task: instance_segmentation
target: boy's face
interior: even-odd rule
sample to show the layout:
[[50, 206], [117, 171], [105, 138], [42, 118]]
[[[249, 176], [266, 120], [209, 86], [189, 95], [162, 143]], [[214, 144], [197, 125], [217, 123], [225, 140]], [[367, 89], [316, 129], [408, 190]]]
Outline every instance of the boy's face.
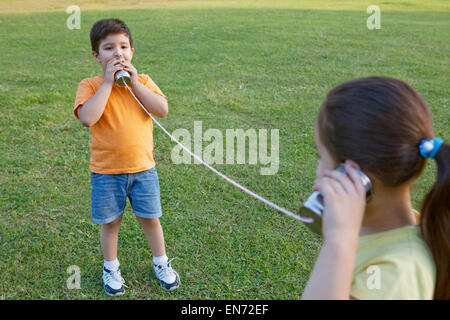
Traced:
[[92, 53], [97, 62], [101, 64], [105, 72], [107, 64], [110, 60], [121, 57], [127, 62], [131, 62], [132, 57], [135, 49], [130, 47], [129, 39], [126, 34], [122, 33], [118, 33], [116, 34], [110, 34], [105, 38], [101, 40], [99, 45], [98, 52], [92, 51]]

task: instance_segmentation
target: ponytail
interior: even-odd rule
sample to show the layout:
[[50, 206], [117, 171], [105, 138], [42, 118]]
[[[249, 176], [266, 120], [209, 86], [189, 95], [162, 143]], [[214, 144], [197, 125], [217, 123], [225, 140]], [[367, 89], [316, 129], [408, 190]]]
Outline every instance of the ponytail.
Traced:
[[446, 300], [450, 299], [450, 144], [442, 144], [434, 158], [437, 163], [437, 179], [435, 184], [431, 190], [425, 197], [421, 207], [420, 221], [422, 236], [432, 252], [436, 267], [436, 284], [435, 288], [434, 299], [441, 300]]
[[432, 254], [437, 273], [435, 288], [434, 299], [450, 299], [450, 144], [444, 144], [441, 138], [435, 137], [430, 110], [425, 101], [411, 86], [401, 80], [384, 77], [370, 77], [348, 81], [337, 86], [330, 91], [319, 112], [318, 123], [319, 136], [329, 152], [337, 162], [342, 162], [346, 159], [350, 159], [357, 163], [364, 172], [369, 173], [385, 186], [394, 187], [414, 181], [424, 170], [427, 158], [435, 159], [437, 163], [437, 178], [435, 184], [422, 203], [420, 218], [420, 225], [422, 236]]

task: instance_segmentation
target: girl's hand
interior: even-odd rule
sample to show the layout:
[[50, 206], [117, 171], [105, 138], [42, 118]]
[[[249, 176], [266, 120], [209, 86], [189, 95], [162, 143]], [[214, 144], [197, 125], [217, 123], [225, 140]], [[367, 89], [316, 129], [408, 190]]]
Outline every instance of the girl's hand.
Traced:
[[322, 232], [325, 240], [340, 241], [347, 240], [357, 241], [361, 226], [366, 203], [366, 192], [358, 172], [352, 165], [352, 162], [346, 160], [345, 167], [347, 175], [335, 170], [331, 171], [325, 170], [325, 176], [315, 181], [315, 189], [319, 190], [323, 196], [324, 200], [324, 208], [322, 220]]
[[124, 61], [122, 62], [123, 70], [127, 71], [130, 75], [131, 80], [131, 84], [132, 86], [136, 86], [139, 82], [138, 81], [138, 74], [137, 70], [131, 63], [127, 61]]

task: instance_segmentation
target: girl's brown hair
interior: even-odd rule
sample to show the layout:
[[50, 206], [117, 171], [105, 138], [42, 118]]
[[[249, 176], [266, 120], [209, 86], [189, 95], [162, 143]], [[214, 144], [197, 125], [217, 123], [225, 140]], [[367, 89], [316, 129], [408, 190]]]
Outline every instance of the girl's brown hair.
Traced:
[[[422, 139], [434, 139], [431, 114], [425, 101], [414, 89], [403, 81], [384, 77], [372, 77], [353, 80], [339, 85], [330, 91], [320, 111], [318, 120], [319, 136], [338, 164], [348, 159], [352, 160], [360, 166], [362, 171], [369, 173], [387, 186], [396, 186], [419, 176], [425, 167], [425, 159], [419, 154], [419, 145]], [[437, 270], [434, 299], [450, 299], [450, 238], [450, 145], [443, 143], [435, 157], [437, 164], [437, 180], [431, 191], [426, 196], [422, 204], [420, 219], [421, 232], [432, 253]]]

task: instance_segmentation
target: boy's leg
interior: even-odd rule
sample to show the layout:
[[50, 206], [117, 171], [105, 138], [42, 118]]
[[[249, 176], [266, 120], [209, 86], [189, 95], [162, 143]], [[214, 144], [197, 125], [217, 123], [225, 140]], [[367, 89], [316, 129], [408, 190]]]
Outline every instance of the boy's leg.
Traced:
[[113, 296], [119, 295], [124, 293], [125, 289], [124, 281], [120, 273], [120, 265], [117, 259], [117, 252], [118, 236], [123, 213], [126, 203], [126, 189], [127, 175], [123, 174], [113, 175], [115, 174], [101, 174], [92, 172], [91, 177], [92, 191], [91, 195], [92, 215], [93, 222], [101, 225], [100, 230], [100, 239], [101, 249], [104, 257], [103, 268], [103, 275], [102, 277], [106, 294]]
[[144, 231], [148, 243], [152, 252], [153, 256], [161, 256], [165, 255], [165, 248], [163, 231], [159, 219], [162, 214], [160, 198], [160, 190], [158, 177], [156, 168], [151, 169], [134, 174], [133, 184], [128, 194], [132, 207], [137, 219]]
[[117, 250], [118, 236], [122, 218], [122, 215], [110, 223], [101, 225], [100, 234], [100, 239], [102, 251], [104, 257], [103, 274], [102, 278], [103, 278], [105, 292], [111, 296], [115, 296], [123, 294], [125, 291], [124, 281], [120, 272], [120, 265], [117, 256]]
[[180, 280], [178, 274], [172, 268], [166, 255], [163, 231], [159, 219], [162, 214], [160, 199], [160, 190], [156, 167], [148, 170], [134, 174], [133, 185], [128, 195], [136, 217], [143, 229], [148, 243], [153, 255], [154, 271], [156, 276], [160, 281], [160, 285], [167, 290], [174, 290], [179, 286]]
[[93, 222], [101, 225], [100, 234], [100, 242], [103, 255], [106, 261], [110, 261], [117, 258], [117, 249], [118, 235], [121, 222], [126, 203], [126, 189], [127, 175], [123, 174], [116, 175], [110, 174], [102, 174], [91, 172], [91, 178], [92, 190], [91, 195], [92, 217]]
[[158, 218], [143, 218], [136, 216], [139, 223], [143, 229], [146, 238], [153, 255], [157, 257], [166, 255], [165, 248], [164, 237], [162, 228]]
[[148, 243], [153, 255], [154, 271], [156, 276], [160, 282], [160, 285], [167, 290], [174, 290], [179, 287], [180, 281], [178, 273], [174, 270], [172, 268], [165, 252], [164, 235], [158, 218], [143, 218], [136, 215], [136, 217], [143, 229]]
[[100, 239], [101, 247], [104, 258], [104, 260], [108, 261], [112, 261], [117, 258], [118, 236], [122, 219], [122, 215], [115, 220], [109, 223], [101, 225], [100, 235]]

